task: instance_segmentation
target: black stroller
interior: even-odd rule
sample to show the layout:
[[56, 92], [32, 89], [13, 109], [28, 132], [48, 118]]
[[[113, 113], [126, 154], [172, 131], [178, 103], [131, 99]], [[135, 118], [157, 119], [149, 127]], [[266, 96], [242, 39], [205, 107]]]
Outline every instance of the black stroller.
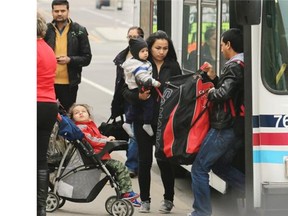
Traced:
[[128, 145], [127, 141], [119, 140], [108, 142], [102, 151], [98, 154], [95, 153], [91, 145], [83, 139], [84, 135], [68, 116], [58, 114], [59, 117], [57, 122], [59, 128], [57, 136], [63, 138], [65, 149], [60, 161], [59, 158], [62, 152], [57, 151], [53, 154], [48, 155], [48, 161], [50, 173], [49, 176], [49, 186], [50, 190], [46, 201], [46, 212], [52, 212], [64, 205], [66, 200], [73, 202], [86, 203], [94, 200], [109, 180], [111, 187], [115, 189], [116, 195], [113, 195], [108, 198], [105, 203], [105, 209], [110, 215], [121, 216], [131, 216], [134, 212], [134, 205], [128, 200], [121, 199], [119, 186], [113, 174], [109, 171], [101, 160], [102, 156], [107, 152], [111, 152], [117, 150], [126, 150]]

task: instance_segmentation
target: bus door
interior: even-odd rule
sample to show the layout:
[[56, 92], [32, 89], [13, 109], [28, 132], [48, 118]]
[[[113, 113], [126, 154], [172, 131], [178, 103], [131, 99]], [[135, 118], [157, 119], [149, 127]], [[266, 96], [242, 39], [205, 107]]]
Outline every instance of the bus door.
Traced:
[[252, 78], [253, 82], [252, 87], [253, 94], [252, 98], [253, 110], [253, 169], [254, 203], [255, 207], [261, 207], [269, 216], [273, 211], [273, 215], [288, 215], [288, 116], [288, 19], [288, 15], [286, 11], [288, 7], [288, 0], [270, 0], [268, 1], [263, 1], [263, 11], [261, 29], [256, 26], [252, 28]]
[[[225, 61], [220, 52], [220, 37], [223, 31], [228, 30], [230, 25], [229, 12], [229, 1], [227, 0], [218, 1], [214, 0], [183, 0], [182, 37], [182, 45], [181, 49], [182, 51], [181, 62], [183, 73], [191, 73], [197, 71], [202, 64], [206, 61], [212, 64], [218, 74], [218, 76]], [[227, 185], [225, 181], [224, 181], [212, 172], [210, 172], [210, 186], [222, 193], [226, 193]], [[191, 171], [191, 166], [183, 165], [184, 168]]]

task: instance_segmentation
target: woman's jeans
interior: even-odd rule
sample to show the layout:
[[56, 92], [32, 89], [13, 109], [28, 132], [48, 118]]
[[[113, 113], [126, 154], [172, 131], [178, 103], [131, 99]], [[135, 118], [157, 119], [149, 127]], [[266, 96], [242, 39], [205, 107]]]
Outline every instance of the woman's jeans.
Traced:
[[245, 181], [245, 177], [243, 173], [239, 171], [235, 168], [231, 166], [232, 161], [237, 151], [243, 144], [243, 138], [236, 138], [233, 131], [233, 128], [219, 130], [211, 128], [208, 133], [203, 142], [192, 166], [191, 176], [192, 178], [192, 188], [194, 196], [194, 201], [193, 205], [194, 211], [191, 216], [210, 216], [212, 212], [209, 182], [209, 173], [212, 168], [214, 173], [218, 175], [230, 185], [235, 187], [244, 193], [245, 186], [244, 185]]
[[127, 154], [126, 152], [127, 159], [125, 163], [125, 164], [129, 171], [131, 171], [137, 174], [138, 174], [138, 148], [136, 140], [133, 136], [132, 138], [129, 139], [128, 147]]

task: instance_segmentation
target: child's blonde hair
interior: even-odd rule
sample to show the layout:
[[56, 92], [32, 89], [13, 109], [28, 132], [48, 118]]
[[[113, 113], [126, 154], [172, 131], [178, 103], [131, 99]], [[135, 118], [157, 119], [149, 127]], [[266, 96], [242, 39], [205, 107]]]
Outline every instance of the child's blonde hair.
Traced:
[[73, 111], [76, 106], [80, 106], [84, 107], [87, 111], [89, 115], [90, 118], [93, 119], [93, 115], [92, 117], [91, 112], [92, 108], [87, 104], [80, 104], [74, 103], [70, 108], [68, 112], [68, 116], [72, 119], [74, 119], [73, 116]]

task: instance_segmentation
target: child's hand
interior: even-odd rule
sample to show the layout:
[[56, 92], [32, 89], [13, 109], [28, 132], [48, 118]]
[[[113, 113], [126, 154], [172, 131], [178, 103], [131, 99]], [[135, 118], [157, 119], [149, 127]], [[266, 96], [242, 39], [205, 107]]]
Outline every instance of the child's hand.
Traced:
[[116, 139], [114, 136], [110, 136], [106, 139], [108, 139], [108, 141], [112, 141]]
[[152, 84], [153, 84], [154, 87], [160, 87], [161, 83], [159, 81], [155, 80], [154, 80]]

